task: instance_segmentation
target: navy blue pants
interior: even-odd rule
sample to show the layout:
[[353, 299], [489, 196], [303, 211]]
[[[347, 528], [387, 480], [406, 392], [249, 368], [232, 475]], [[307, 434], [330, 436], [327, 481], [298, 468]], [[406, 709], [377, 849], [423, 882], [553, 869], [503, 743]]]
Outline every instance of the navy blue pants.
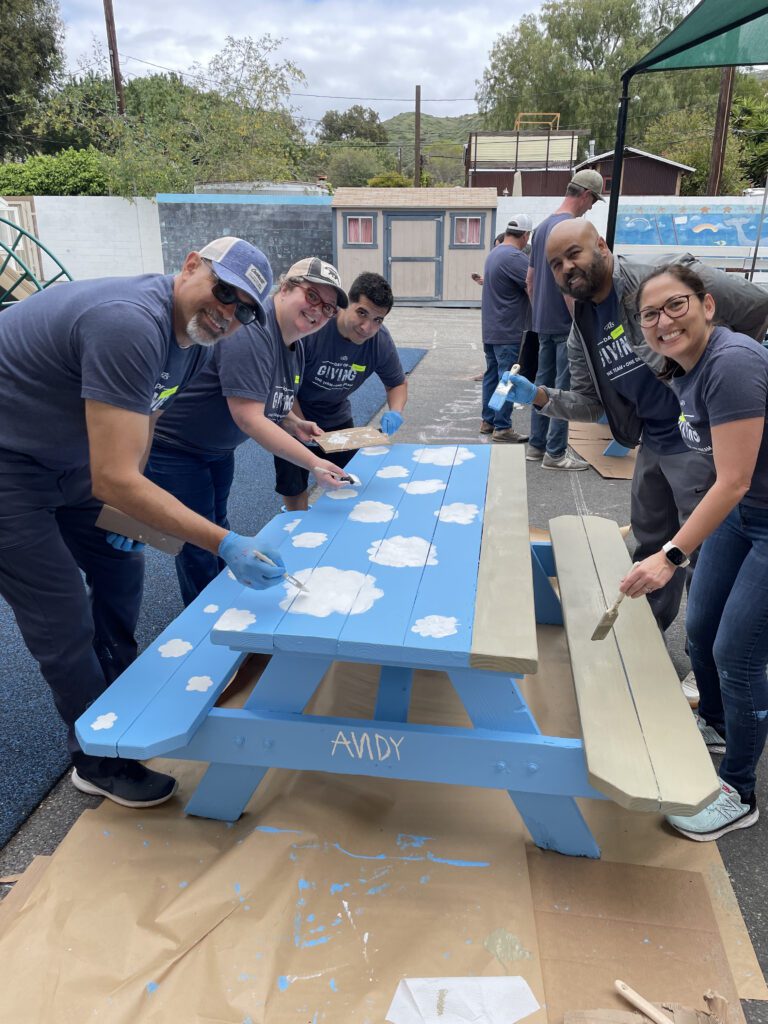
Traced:
[[[225, 529], [230, 530], [227, 514], [227, 505], [234, 475], [235, 457], [233, 450], [217, 454], [193, 453], [165, 446], [156, 441], [152, 447], [145, 474], [153, 482], [173, 495], [189, 508]], [[186, 543], [176, 558], [175, 563], [183, 604], [187, 607], [199, 594], [225, 567], [224, 561], [205, 549]]]
[[501, 430], [508, 429], [511, 425], [512, 404], [504, 404], [500, 410], [493, 410], [489, 404], [491, 398], [504, 372], [510, 369], [517, 359], [520, 348], [520, 342], [509, 345], [483, 345], [486, 367], [482, 383], [482, 410], [481, 415], [484, 422], [493, 426], [495, 430]]
[[12, 609], [24, 640], [52, 691], [56, 707], [67, 726], [69, 750], [77, 755], [80, 750], [74, 735], [74, 721], [136, 657], [135, 629], [142, 597], [144, 562], [142, 553], [117, 551], [107, 543], [105, 532], [93, 526], [103, 504], [92, 497], [90, 475], [87, 466], [65, 471], [48, 469], [26, 455], [0, 450], [0, 593]]
[[686, 622], [690, 658], [700, 693], [699, 714], [726, 739], [726, 752], [720, 768], [720, 776], [746, 800], [754, 794], [757, 764], [763, 750], [768, 732], [768, 682], [765, 675], [768, 662], [768, 509], [739, 504], [702, 545], [690, 590]]
[[[570, 376], [567, 346], [568, 334], [556, 335], [539, 333], [539, 344], [538, 368], [535, 380], [536, 385], [568, 390], [570, 383]], [[532, 406], [529, 444], [556, 459], [562, 457], [567, 448], [569, 429], [568, 421], [546, 416]]]

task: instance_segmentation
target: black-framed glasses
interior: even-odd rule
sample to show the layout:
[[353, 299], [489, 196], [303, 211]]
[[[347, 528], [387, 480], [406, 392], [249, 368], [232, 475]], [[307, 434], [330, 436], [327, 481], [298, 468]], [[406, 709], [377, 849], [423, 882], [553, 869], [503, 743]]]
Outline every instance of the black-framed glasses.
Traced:
[[215, 299], [225, 305], [235, 305], [234, 314], [236, 319], [243, 325], [249, 325], [258, 319], [257, 307], [241, 301], [233, 287], [220, 279], [208, 264], [209, 270], [215, 281], [211, 289], [213, 295]]
[[320, 308], [324, 316], [329, 319], [335, 317], [338, 311], [338, 307], [331, 303], [326, 302], [316, 290], [300, 281], [294, 279], [293, 283], [303, 291], [309, 304], [314, 308]]
[[676, 319], [685, 315], [689, 311], [690, 300], [693, 295], [703, 299], [703, 293], [697, 293], [680, 294], [669, 298], [660, 308], [650, 307], [644, 308], [633, 314], [634, 319], [642, 327], [653, 327], [658, 324], [662, 311], [671, 319]]

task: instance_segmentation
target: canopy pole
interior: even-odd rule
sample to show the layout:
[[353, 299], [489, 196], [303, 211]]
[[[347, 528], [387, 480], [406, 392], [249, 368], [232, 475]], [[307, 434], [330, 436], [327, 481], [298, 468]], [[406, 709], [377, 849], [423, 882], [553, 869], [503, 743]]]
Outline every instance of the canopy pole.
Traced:
[[761, 210], [757, 228], [757, 235], [753, 252], [752, 261], [748, 277], [749, 282], [753, 280], [760, 242], [762, 234], [763, 222], [765, 214], [766, 204], [766, 199], [768, 192], [768, 176], [767, 174], [763, 192], [763, 196]]
[[622, 92], [618, 110], [617, 123], [616, 144], [614, 153], [611, 190], [609, 201], [607, 229], [605, 239], [609, 248], [613, 250], [619, 198], [620, 193], [629, 98], [628, 91], [632, 73], [626, 73], [622, 78]]

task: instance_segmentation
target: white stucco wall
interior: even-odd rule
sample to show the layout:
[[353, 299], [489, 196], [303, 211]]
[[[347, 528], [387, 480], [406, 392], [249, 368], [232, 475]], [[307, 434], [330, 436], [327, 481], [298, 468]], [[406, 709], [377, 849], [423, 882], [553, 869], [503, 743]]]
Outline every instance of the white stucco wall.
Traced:
[[[154, 201], [142, 198], [131, 201], [115, 197], [65, 197], [35, 196], [38, 238], [56, 256], [75, 279], [133, 275], [151, 272], [163, 272], [163, 265], [158, 206]], [[52, 261], [44, 256], [44, 273], [47, 279], [57, 272]]]

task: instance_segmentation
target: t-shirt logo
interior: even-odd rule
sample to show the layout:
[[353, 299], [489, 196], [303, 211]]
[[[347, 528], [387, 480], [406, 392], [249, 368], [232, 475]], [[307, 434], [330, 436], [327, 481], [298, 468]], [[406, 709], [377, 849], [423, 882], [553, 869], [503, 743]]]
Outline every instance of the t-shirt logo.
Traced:
[[[163, 389], [156, 393], [151, 404], [151, 411], [154, 412], [163, 406], [179, 389], [179, 385], [177, 385], [172, 387]], [[168, 376], [166, 373], [162, 376]]]
[[693, 445], [701, 444], [701, 438], [697, 431], [692, 427], [686, 418], [685, 413], [681, 411], [678, 421], [678, 426], [684, 440]]

